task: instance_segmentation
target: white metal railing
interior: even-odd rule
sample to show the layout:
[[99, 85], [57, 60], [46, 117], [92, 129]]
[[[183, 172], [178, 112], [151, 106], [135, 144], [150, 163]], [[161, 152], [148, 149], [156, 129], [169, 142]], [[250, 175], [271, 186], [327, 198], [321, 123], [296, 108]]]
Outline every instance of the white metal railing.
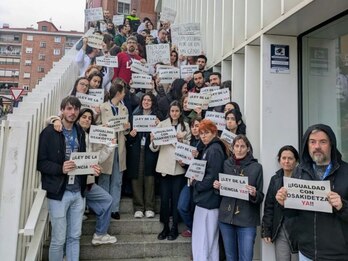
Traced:
[[36, 166], [39, 135], [44, 126], [45, 119], [50, 115], [56, 115], [59, 110], [60, 101], [69, 93], [78, 75], [78, 68], [74, 61], [77, 52], [74, 46], [54, 66], [32, 92], [27, 95], [19, 105], [7, 119], [2, 121], [0, 125], [0, 245], [0, 256], [2, 260], [25, 260], [30, 261], [41, 260], [43, 244], [48, 234], [48, 215], [46, 191], [40, 189], [40, 175], [36, 170]]

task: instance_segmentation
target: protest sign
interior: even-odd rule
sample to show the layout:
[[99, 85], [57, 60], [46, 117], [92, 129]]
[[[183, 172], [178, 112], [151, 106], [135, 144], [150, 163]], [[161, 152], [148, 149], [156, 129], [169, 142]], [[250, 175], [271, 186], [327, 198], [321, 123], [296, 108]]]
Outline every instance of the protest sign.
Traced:
[[198, 106], [201, 106], [203, 110], [207, 110], [210, 98], [209, 95], [197, 93], [193, 93], [189, 92], [188, 95], [188, 101], [187, 108], [190, 109], [194, 109]]
[[160, 69], [158, 73], [160, 75], [158, 75], [160, 79], [160, 83], [164, 84], [166, 83], [170, 83], [170, 84], [176, 79], [180, 78], [180, 70], [177, 68], [172, 68], [170, 69]]
[[219, 182], [221, 183], [220, 190], [220, 195], [223, 196], [236, 198], [249, 201], [249, 192], [247, 188], [246, 189], [246, 185], [248, 185], [248, 177], [242, 176], [231, 175], [227, 174], [219, 173]]
[[169, 44], [153, 44], [149, 45], [146, 45], [147, 60], [149, 64], [153, 65], [154, 64], [162, 62], [162, 63], [166, 64], [170, 64], [170, 48]]
[[104, 127], [93, 125], [91, 125], [89, 133], [89, 139], [90, 143], [103, 144], [107, 144], [112, 141], [115, 137], [115, 130], [112, 128]]
[[236, 136], [237, 135], [231, 132], [226, 129], [223, 129], [222, 133], [220, 137], [221, 140], [225, 140], [228, 144], [232, 144], [233, 140]]
[[140, 74], [134, 74], [136, 73], [132, 74], [132, 81], [131, 88], [140, 88], [149, 89], [153, 89], [152, 81], [152, 77], [150, 75]]
[[154, 115], [134, 115], [133, 118], [133, 129], [136, 129], [137, 132], [151, 132], [156, 126], [156, 118], [158, 118]]
[[154, 140], [153, 141], [155, 146], [161, 145], [174, 144], [177, 142], [176, 132], [174, 127], [164, 127], [162, 128], [156, 128], [151, 131], [152, 132], [154, 136]]
[[179, 35], [177, 41], [178, 51], [179, 55], [188, 56], [197, 56], [202, 54], [201, 36], [197, 35]]
[[125, 115], [121, 116], [115, 116], [111, 118], [110, 119], [107, 124], [108, 127], [113, 128], [116, 132], [123, 131], [125, 130], [124, 125], [124, 124], [128, 123], [128, 115]]
[[186, 172], [185, 177], [189, 178], [193, 177], [198, 181], [202, 181], [204, 177], [205, 173], [206, 165], [207, 161], [203, 160], [199, 160], [193, 159], [187, 171]]
[[220, 129], [221, 131], [225, 129], [226, 123], [225, 118], [225, 114], [223, 113], [211, 111], [207, 111], [205, 115], [205, 119], [209, 119], [215, 123], [219, 131]]
[[102, 100], [104, 100], [104, 95], [105, 97], [104, 90], [105, 89], [89, 89], [89, 95], [98, 97]]
[[332, 207], [328, 201], [327, 194], [331, 191], [330, 186], [330, 180], [322, 181], [304, 180], [292, 178], [284, 177], [284, 186], [287, 190], [287, 198], [284, 202], [284, 207], [287, 208], [304, 210], [321, 212], [332, 213]]
[[118, 57], [116, 56], [98, 56], [100, 57], [96, 57], [96, 65], [108, 67], [113, 68], [117, 68], [118, 66]]
[[186, 79], [188, 77], [192, 77], [194, 72], [197, 71], [198, 71], [198, 65], [184, 65], [180, 67], [180, 75], [181, 77], [179, 78]]
[[211, 95], [210, 101], [209, 103], [209, 107], [214, 107], [224, 105], [231, 101], [230, 97], [230, 93], [229, 89], [225, 88], [223, 89], [217, 90], [212, 92]]
[[165, 69], [169, 69], [176, 68], [170, 65], [166, 65], [158, 64], [156, 66], [156, 73], [159, 73], [160, 70]]
[[104, 19], [102, 7], [97, 7], [99, 8], [92, 8], [83, 10], [85, 11], [85, 15], [87, 22], [90, 22], [102, 20]]
[[162, 12], [160, 14], [160, 21], [166, 22], [167, 21], [171, 23], [174, 23], [177, 12], [176, 11], [172, 9], [167, 7], [163, 7], [162, 10]]
[[92, 108], [92, 109], [97, 106], [98, 106], [103, 103], [103, 98], [101, 97], [91, 95], [80, 93], [76, 93], [76, 97], [80, 100], [82, 106], [80, 107], [87, 108]]
[[114, 25], [118, 26], [119, 25], [123, 25], [124, 23], [124, 15], [114, 15], [113, 17], [113, 21]]
[[200, 35], [200, 23], [182, 23], [184, 24], [179, 24], [179, 35]]
[[95, 34], [91, 35], [90, 34], [87, 38], [88, 40], [87, 45], [93, 48], [102, 49], [103, 49], [103, 37], [104, 39], [103, 35]]
[[133, 59], [132, 60], [131, 67], [131, 71], [135, 73], [142, 74], [149, 74], [150, 70], [149, 65], [147, 64], [142, 64], [139, 60]]
[[194, 147], [183, 143], [178, 142], [176, 145], [175, 152], [175, 158], [176, 160], [180, 160], [184, 163], [188, 165], [191, 163], [194, 158], [192, 154], [193, 149], [194, 150], [198, 150]]
[[213, 91], [216, 91], [220, 89], [220, 87], [218, 86], [209, 86], [207, 87], [202, 87], [200, 91], [201, 94], [208, 94], [210, 98], [211, 94], [212, 96]]
[[76, 168], [72, 171], [68, 172], [68, 175], [81, 175], [94, 174], [94, 170], [91, 166], [98, 164], [99, 158], [99, 152], [72, 152], [70, 158], [76, 165]]

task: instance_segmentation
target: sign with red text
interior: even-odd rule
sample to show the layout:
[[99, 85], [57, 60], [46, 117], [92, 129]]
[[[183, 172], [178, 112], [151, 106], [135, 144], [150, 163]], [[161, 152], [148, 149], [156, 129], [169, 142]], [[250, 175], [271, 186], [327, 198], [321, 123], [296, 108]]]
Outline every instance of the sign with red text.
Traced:
[[74, 161], [76, 168], [72, 171], [68, 172], [68, 175], [84, 175], [93, 174], [94, 172], [93, 165], [97, 165], [99, 160], [99, 152], [72, 152], [70, 158], [70, 160]]
[[198, 181], [202, 181], [204, 177], [206, 168], [206, 165], [207, 161], [205, 160], [201, 160], [193, 159], [187, 171], [186, 172], [185, 177], [190, 178], [194, 177], [194, 179]]
[[227, 174], [219, 173], [219, 181], [221, 185], [220, 188], [220, 195], [223, 196], [236, 198], [249, 201], [249, 192], [247, 188], [246, 189], [246, 185], [248, 185], [248, 177], [243, 176], [239, 176]]
[[188, 165], [191, 163], [194, 158], [192, 154], [192, 151], [197, 150], [195, 147], [182, 143], [178, 142], [176, 145], [175, 152], [175, 158], [176, 160], [180, 160], [184, 163]]
[[164, 127], [162, 128], [157, 128], [153, 130], [152, 129], [153, 136], [154, 134], [154, 139], [153, 141], [155, 146], [164, 145], [173, 144], [177, 143], [177, 135], [176, 131], [174, 127]]
[[91, 125], [88, 137], [89, 137], [89, 141], [90, 143], [101, 144], [107, 144], [111, 142], [116, 137], [115, 134], [115, 130], [112, 128], [104, 127], [93, 125]]
[[190, 109], [194, 109], [199, 106], [203, 109], [201, 110], [206, 110], [208, 109], [208, 105], [210, 100], [210, 96], [206, 94], [197, 93], [193, 93], [189, 92], [188, 95], [188, 101], [187, 108]]
[[156, 121], [157, 117], [154, 115], [134, 115], [133, 118], [133, 129], [134, 129], [138, 132], [151, 132], [155, 127], [156, 129]]
[[108, 67], [113, 68], [117, 68], [118, 66], [118, 57], [116, 56], [99, 56], [97, 57], [96, 58], [96, 65]]
[[205, 119], [209, 119], [215, 123], [219, 131], [220, 130], [224, 130], [226, 126], [225, 114], [223, 113], [212, 111], [207, 111], [205, 115]]

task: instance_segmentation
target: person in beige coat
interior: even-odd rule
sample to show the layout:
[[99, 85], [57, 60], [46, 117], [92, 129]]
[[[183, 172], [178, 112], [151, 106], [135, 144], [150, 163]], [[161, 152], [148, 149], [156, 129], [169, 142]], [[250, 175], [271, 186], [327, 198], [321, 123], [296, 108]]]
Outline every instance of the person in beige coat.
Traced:
[[97, 123], [109, 126], [109, 121], [113, 119], [116, 116], [127, 116], [127, 123], [123, 124], [123, 131], [117, 131], [116, 136], [118, 147], [102, 164], [102, 173], [99, 178], [98, 184], [108, 192], [112, 196], [113, 200], [111, 217], [115, 219], [120, 219], [119, 210], [119, 206], [121, 195], [121, 191], [123, 171], [126, 170], [126, 148], [125, 143], [126, 139], [125, 136], [128, 132], [130, 127], [128, 120], [128, 109], [121, 103], [125, 95], [125, 87], [117, 83], [113, 83], [109, 92], [109, 100], [100, 106], [100, 114]]
[[[175, 148], [176, 144], [163, 145], [159, 146], [155, 146], [153, 142], [153, 136], [151, 133], [151, 138], [150, 149], [153, 151], [159, 151], [159, 155], [156, 167], [156, 171], [162, 175], [161, 180], [161, 194], [160, 220], [164, 225], [163, 231], [158, 235], [158, 239], [162, 240], [166, 239], [171, 240], [175, 240], [178, 235], [178, 223], [179, 215], [177, 207], [180, 192], [185, 184], [185, 179], [184, 174], [186, 171], [183, 167], [175, 158]], [[177, 135], [177, 139], [179, 142], [188, 144], [191, 136], [190, 130], [188, 124], [183, 119], [182, 108], [179, 102], [175, 100], [169, 105], [169, 117], [165, 120], [159, 123], [157, 127], [168, 127], [172, 126], [176, 129]], [[170, 230], [169, 225], [170, 211], [172, 213], [173, 219], [173, 223]]]

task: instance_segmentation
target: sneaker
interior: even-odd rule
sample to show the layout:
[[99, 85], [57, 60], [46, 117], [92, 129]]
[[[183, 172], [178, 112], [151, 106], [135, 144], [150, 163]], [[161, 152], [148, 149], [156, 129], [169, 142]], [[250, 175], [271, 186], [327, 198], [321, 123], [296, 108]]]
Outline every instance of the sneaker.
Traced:
[[155, 216], [155, 215], [154, 211], [148, 210], [149, 211], [145, 211], [145, 216], [148, 218], [154, 218]]
[[144, 215], [142, 211], [136, 211], [134, 215], [135, 218], [140, 218], [144, 217]]
[[112, 212], [111, 215], [112, 218], [118, 220], [120, 220], [120, 216], [119, 212]]
[[92, 245], [97, 245], [108, 244], [112, 244], [117, 242], [117, 240], [115, 236], [111, 236], [108, 234], [97, 236], [99, 235], [94, 234], [93, 237], [92, 241]]
[[189, 230], [185, 230], [181, 233], [182, 237], [192, 237], [192, 232]]

